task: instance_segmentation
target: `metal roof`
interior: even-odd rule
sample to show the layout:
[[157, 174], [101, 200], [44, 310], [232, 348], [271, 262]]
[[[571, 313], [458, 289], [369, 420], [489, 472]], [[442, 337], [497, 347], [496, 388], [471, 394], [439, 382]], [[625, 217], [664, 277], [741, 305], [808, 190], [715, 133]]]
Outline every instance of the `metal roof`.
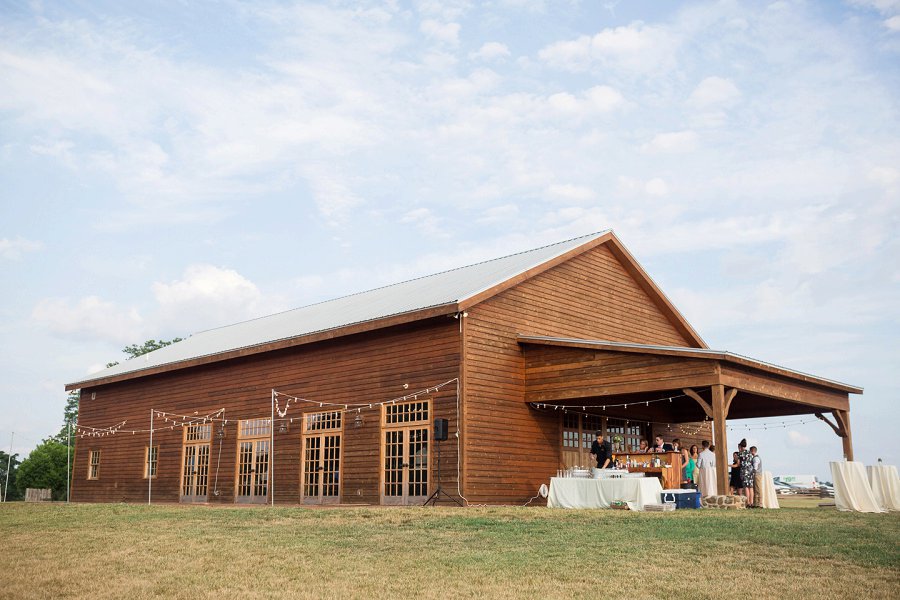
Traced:
[[100, 371], [69, 385], [79, 385], [102, 379], [234, 351], [418, 311], [447, 305], [449, 314], [457, 303], [473, 297], [525, 272], [562, 255], [607, 233], [602, 231], [511, 255], [299, 308], [276, 314], [197, 333], [182, 341]]

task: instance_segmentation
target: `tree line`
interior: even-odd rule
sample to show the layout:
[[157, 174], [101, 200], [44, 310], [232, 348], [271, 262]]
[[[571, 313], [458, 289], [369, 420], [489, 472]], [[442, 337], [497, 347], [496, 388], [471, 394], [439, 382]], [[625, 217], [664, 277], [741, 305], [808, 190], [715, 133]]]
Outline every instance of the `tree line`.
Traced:
[[[67, 479], [72, 477], [69, 449], [73, 444], [77, 424], [80, 398], [80, 390], [73, 390], [68, 393], [63, 415], [63, 424], [58, 433], [46, 438], [20, 462], [18, 454], [10, 455], [0, 449], [0, 485], [7, 501], [23, 499], [27, 488], [52, 489], [52, 500], [66, 500]], [[175, 338], [169, 341], [161, 340], [148, 340], [142, 344], [132, 344], [121, 350], [127, 355], [129, 360], [180, 341], [184, 338]], [[117, 361], [106, 364], [107, 368], [117, 365]]]

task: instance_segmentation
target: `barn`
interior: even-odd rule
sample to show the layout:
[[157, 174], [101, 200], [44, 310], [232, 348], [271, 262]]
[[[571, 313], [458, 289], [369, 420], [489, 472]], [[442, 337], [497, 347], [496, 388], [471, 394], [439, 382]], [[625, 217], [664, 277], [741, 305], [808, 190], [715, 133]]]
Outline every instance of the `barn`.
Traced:
[[432, 500], [463, 503], [522, 503], [561, 468], [589, 464], [588, 451], [595, 430], [603, 430], [622, 454], [658, 434], [688, 442], [715, 438], [720, 486], [725, 482], [726, 419], [815, 414], [827, 422], [842, 440], [845, 457], [852, 459], [848, 396], [863, 389], [727, 352], [711, 350], [612, 232], [607, 231], [193, 335], [187, 339], [66, 385], [81, 392], [71, 499], [89, 502], [139, 502], [409, 505]]

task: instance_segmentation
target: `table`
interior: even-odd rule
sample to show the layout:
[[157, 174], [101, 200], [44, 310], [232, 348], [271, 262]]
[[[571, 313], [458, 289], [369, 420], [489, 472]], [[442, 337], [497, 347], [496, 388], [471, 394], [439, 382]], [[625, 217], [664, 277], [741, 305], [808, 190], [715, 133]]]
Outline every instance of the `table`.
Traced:
[[900, 511], [900, 478], [896, 466], [890, 465], [875, 465], [867, 467], [867, 472], [870, 485], [877, 504], [885, 510], [892, 511]]
[[762, 508], [775, 509], [780, 508], [775, 489], [773, 476], [771, 472], [767, 471], [755, 473], [755, 479], [758, 484], [758, 494], [755, 500], [757, 505]]
[[862, 463], [853, 461], [830, 462], [833, 477], [835, 493], [835, 503], [838, 510], [878, 513], [885, 512], [878, 503], [874, 495]]
[[662, 488], [658, 479], [654, 477], [642, 477], [638, 478], [602, 479], [572, 478], [551, 478], [547, 506], [551, 508], [608, 508], [613, 501], [625, 501], [632, 510], [642, 510], [645, 504], [657, 504], [661, 501], [660, 496]]

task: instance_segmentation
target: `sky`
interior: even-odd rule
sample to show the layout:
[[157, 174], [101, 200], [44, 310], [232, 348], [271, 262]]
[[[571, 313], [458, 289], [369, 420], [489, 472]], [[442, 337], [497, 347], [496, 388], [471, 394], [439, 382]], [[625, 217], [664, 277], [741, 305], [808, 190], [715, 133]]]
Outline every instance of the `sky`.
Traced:
[[[851, 423], [857, 461], [898, 463], [900, 339], [900, 0], [723, 2], [465, 0], [360, 2], [0, 1], [0, 448], [24, 455], [63, 424], [64, 385], [123, 357], [125, 345], [171, 338], [611, 228], [710, 346], [866, 388], [864, 396], [851, 396]], [[828, 461], [842, 458], [840, 439], [822, 422], [735, 421], [730, 441], [746, 436], [775, 474], [829, 474]]]

